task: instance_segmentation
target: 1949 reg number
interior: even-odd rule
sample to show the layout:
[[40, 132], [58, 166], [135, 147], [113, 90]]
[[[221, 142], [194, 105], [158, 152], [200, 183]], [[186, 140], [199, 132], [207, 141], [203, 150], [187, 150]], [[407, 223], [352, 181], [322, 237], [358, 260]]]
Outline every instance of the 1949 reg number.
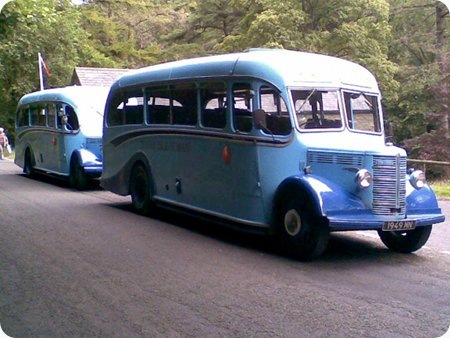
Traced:
[[384, 231], [400, 231], [411, 230], [415, 229], [416, 225], [416, 221], [386, 221], [388, 222], [384, 222], [382, 229]]

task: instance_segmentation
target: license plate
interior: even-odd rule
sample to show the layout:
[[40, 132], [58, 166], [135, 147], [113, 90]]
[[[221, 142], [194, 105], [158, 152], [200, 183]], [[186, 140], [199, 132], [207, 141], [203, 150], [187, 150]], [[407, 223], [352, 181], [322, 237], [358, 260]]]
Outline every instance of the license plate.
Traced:
[[384, 231], [400, 231], [411, 230], [415, 229], [416, 225], [416, 221], [386, 221], [388, 222], [384, 222], [382, 229]]

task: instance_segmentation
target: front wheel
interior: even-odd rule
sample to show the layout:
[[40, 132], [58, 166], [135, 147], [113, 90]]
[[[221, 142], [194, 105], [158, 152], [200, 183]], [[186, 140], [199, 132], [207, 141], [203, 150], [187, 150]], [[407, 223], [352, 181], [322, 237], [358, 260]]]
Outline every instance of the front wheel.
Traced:
[[77, 156], [74, 156], [71, 161], [70, 168], [69, 182], [70, 186], [79, 190], [86, 190], [88, 186], [88, 179], [86, 174]]
[[410, 253], [419, 250], [427, 241], [431, 233], [432, 229], [432, 224], [427, 226], [419, 227], [413, 230], [405, 231], [404, 232], [388, 231], [388, 232], [379, 230], [378, 233], [381, 240], [389, 249], [397, 252], [406, 253]]
[[313, 216], [306, 202], [294, 197], [294, 198], [283, 203], [280, 211], [278, 220], [279, 228], [280, 245], [291, 255], [296, 258], [303, 261], [309, 261], [321, 255], [327, 246], [329, 238], [329, 228], [322, 222]]
[[154, 203], [152, 199], [150, 187], [150, 181], [148, 173], [145, 167], [141, 164], [137, 164], [132, 170], [130, 180], [130, 193], [134, 210], [139, 214], [144, 215], [149, 215], [153, 211], [154, 207]]

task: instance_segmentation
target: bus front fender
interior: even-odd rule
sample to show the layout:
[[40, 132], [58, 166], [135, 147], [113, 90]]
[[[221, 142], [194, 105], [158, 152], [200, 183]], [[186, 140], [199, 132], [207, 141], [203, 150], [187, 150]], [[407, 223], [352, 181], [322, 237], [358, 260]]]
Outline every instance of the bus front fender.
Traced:
[[84, 149], [80, 149], [79, 151], [78, 149], [78, 154], [80, 162], [80, 164], [83, 168], [88, 167], [95, 167], [102, 166], [102, 160], [100, 159], [94, 154], [88, 150]]
[[423, 214], [440, 214], [441, 210], [438, 205], [438, 202], [436, 196], [430, 186], [427, 184], [423, 187], [419, 189], [415, 189], [407, 180], [406, 191], [406, 211], [408, 215]]
[[362, 200], [345, 190], [339, 185], [319, 176], [309, 174], [301, 176], [292, 176], [283, 181], [277, 190], [275, 197], [275, 205], [278, 206], [284, 200], [285, 196], [292, 196], [293, 193], [302, 195], [309, 199], [312, 205], [312, 211], [316, 217], [326, 217], [328, 212], [345, 210], [348, 211], [361, 211], [367, 209]]

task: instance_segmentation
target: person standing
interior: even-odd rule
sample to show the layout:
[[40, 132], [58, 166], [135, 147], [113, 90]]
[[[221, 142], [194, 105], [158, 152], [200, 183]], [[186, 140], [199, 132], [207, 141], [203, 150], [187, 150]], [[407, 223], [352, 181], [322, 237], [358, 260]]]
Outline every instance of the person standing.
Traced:
[[4, 158], [4, 149], [6, 149], [9, 143], [8, 139], [5, 133], [4, 132], [4, 128], [0, 128], [0, 159], [3, 160]]

